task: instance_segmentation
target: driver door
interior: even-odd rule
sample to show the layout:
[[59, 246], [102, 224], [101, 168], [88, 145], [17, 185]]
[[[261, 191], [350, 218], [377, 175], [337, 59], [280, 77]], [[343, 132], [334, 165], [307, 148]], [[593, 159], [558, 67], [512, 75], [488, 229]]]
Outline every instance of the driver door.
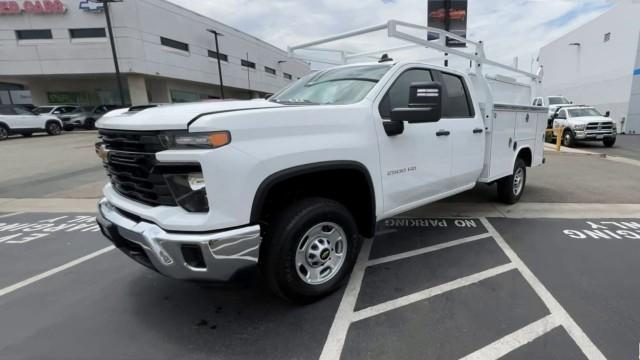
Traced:
[[391, 110], [395, 108], [408, 108], [409, 104], [410, 84], [418, 82], [433, 82], [434, 77], [430, 69], [417, 67], [411, 67], [400, 71], [389, 87], [379, 95], [374, 109], [380, 156], [382, 181], [384, 197], [384, 212], [386, 216], [391, 216], [404, 211], [419, 203], [425, 202], [446, 192], [448, 188], [447, 181], [450, 175], [452, 145], [446, 120], [435, 122], [411, 123], [404, 122], [404, 130], [401, 134], [389, 136], [385, 130], [383, 123], [390, 120]]

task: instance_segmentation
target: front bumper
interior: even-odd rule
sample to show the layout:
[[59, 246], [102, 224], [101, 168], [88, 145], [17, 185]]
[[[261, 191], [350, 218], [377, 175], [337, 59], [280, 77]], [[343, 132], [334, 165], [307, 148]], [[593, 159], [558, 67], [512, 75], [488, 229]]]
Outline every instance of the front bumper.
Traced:
[[219, 281], [228, 281], [248, 270], [254, 268], [258, 261], [259, 248], [261, 240], [259, 226], [255, 225], [221, 232], [201, 233], [185, 233], [167, 232], [155, 224], [138, 219], [132, 219], [116, 208], [105, 199], [99, 201], [97, 221], [104, 235], [108, 238], [122, 251], [134, 260], [171, 278], [194, 280]]
[[606, 138], [615, 138], [617, 134], [613, 132], [609, 131], [575, 131], [575, 139], [583, 141], [600, 141]]

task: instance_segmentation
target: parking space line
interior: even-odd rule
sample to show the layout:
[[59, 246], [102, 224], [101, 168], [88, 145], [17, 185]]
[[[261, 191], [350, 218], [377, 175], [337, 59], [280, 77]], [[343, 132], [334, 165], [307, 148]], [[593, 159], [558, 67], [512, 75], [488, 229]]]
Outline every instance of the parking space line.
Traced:
[[352, 322], [358, 321], [384, 313], [417, 302], [463, 287], [477, 283], [481, 281], [515, 269], [515, 264], [509, 263], [504, 265], [499, 266], [468, 276], [431, 288], [379, 304], [353, 313], [352, 318]]
[[558, 319], [553, 315], [549, 315], [498, 340], [462, 358], [461, 360], [481, 360], [498, 359], [544, 335], [557, 327], [561, 325]]
[[480, 218], [480, 220], [506, 255], [518, 269], [525, 279], [545, 304], [550, 311], [559, 321], [576, 343], [586, 357], [591, 360], [599, 359], [606, 359], [599, 349], [593, 343], [562, 306], [552, 295], [507, 243], [504, 239], [490, 223], [486, 218]]
[[109, 246], [102, 249], [52, 269], [17, 283], [4, 288], [0, 289], [0, 297], [8, 294], [34, 283], [49, 277], [55, 274], [63, 271], [72, 267], [80, 264], [115, 249], [115, 246]]
[[12, 213], [1, 215], [0, 214], [0, 218], [6, 218], [11, 217], [17, 215], [23, 214], [25, 212], [14, 212]]
[[488, 232], [484, 234], [476, 235], [435, 245], [428, 247], [388, 256], [371, 260], [368, 261], [367, 266], [372, 266], [407, 258], [432, 252], [456, 246], [487, 238], [491, 236]]
[[373, 239], [365, 239], [361, 250], [338, 308], [336, 314], [319, 359], [322, 360], [330, 360], [339, 359], [341, 354], [349, 327], [351, 323], [351, 317], [359, 294], [367, 263], [371, 250]]

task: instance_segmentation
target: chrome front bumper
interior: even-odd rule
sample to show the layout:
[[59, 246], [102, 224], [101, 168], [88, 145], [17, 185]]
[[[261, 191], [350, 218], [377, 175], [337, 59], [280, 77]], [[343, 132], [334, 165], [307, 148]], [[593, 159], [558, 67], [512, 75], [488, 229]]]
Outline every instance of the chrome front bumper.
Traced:
[[99, 202], [97, 220], [104, 235], [108, 238], [122, 251], [136, 261], [169, 277], [180, 279], [219, 281], [228, 281], [257, 264], [261, 239], [259, 226], [255, 225], [221, 232], [203, 233], [180, 233], [168, 232], [152, 223], [130, 218], [104, 199]]

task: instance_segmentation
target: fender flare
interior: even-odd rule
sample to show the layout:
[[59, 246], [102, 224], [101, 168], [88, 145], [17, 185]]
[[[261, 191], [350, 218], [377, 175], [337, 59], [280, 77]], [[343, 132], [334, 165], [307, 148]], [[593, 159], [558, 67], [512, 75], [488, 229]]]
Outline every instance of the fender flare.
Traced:
[[257, 223], [269, 193], [275, 186], [283, 181], [302, 175], [318, 172], [334, 170], [355, 170], [363, 174], [367, 182], [369, 195], [371, 200], [371, 213], [373, 217], [371, 232], [375, 230], [376, 206], [376, 200], [374, 184], [370, 173], [366, 167], [362, 163], [355, 161], [328, 161], [316, 163], [306, 164], [292, 167], [281, 170], [265, 178], [257, 188], [252, 205], [250, 217], [251, 223]]

